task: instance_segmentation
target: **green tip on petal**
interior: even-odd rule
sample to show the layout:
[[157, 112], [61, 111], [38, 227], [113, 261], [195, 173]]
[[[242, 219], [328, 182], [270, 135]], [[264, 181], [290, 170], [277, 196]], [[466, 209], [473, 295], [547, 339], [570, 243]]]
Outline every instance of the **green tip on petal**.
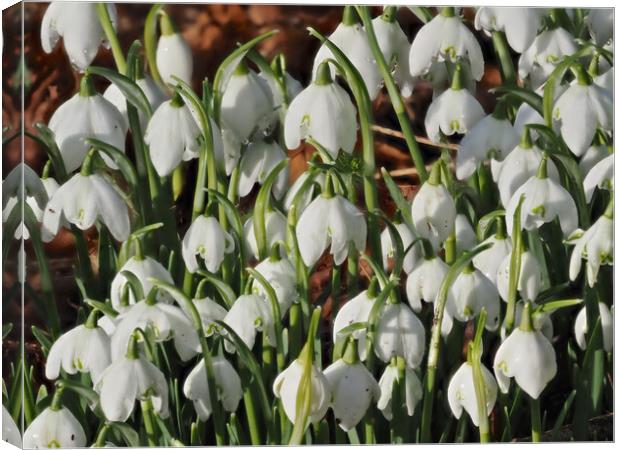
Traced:
[[331, 70], [328, 61], [323, 61], [319, 66], [317, 70], [315, 78], [314, 83], [321, 86], [330, 84], [334, 81], [331, 74]]

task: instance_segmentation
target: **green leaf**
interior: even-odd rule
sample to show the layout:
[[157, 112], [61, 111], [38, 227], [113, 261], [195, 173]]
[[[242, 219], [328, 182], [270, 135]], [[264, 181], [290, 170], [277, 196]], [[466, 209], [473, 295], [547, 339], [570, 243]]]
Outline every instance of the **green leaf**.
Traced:
[[84, 302], [93, 308], [101, 312], [105, 315], [112, 318], [116, 317], [119, 313], [115, 310], [113, 308], [109, 303], [101, 302], [96, 300], [90, 299], [85, 299]]
[[560, 429], [564, 423], [569, 412], [575, 399], [576, 394], [576, 390], [572, 390], [566, 401], [565, 401], [553, 427], [551, 435], [549, 441], [553, 442], [557, 440], [558, 433]]
[[490, 225], [494, 222], [497, 217], [501, 217], [505, 216], [505, 210], [500, 209], [491, 212], [480, 218], [478, 222], [476, 232], [477, 238], [481, 241], [487, 238], [488, 236], [487, 232]]
[[32, 333], [37, 340], [41, 346], [42, 352], [46, 357], [53, 343], [48, 334], [41, 329], [34, 325], [31, 328]]
[[119, 434], [128, 447], [132, 448], [141, 446], [138, 433], [130, 426], [127, 424], [119, 422], [109, 422], [110, 428]]
[[55, 177], [59, 184], [63, 184], [67, 180], [68, 176], [62, 156], [56, 142], [54, 133], [44, 124], [38, 123], [34, 125], [40, 135], [36, 136], [26, 132], [27, 135], [43, 145], [52, 164]]
[[13, 328], [13, 324], [11, 323], [7, 323], [2, 326], [2, 339], [4, 340], [12, 330]]
[[137, 108], [143, 115], [148, 122], [152, 115], [152, 108], [146, 96], [142, 90], [132, 79], [113, 70], [103, 67], [91, 66], [87, 68], [87, 73], [94, 74], [105, 78], [117, 87], [121, 92], [127, 101]]
[[395, 255], [393, 258], [394, 264], [392, 274], [396, 276], [400, 276], [403, 267], [403, 263], [405, 255], [405, 251], [402, 239], [396, 227], [387, 217], [381, 210], [377, 210], [375, 213], [378, 217], [382, 218], [390, 235], [392, 248], [396, 249], [395, 250]]
[[150, 72], [154, 80], [162, 86], [163, 86], [162, 79], [157, 67], [156, 60], [157, 34], [157, 21], [159, 13], [165, 5], [161, 4], [154, 4], [150, 10], [145, 21], [144, 30], [144, 35], [145, 52]]
[[345, 327], [338, 331], [337, 336], [340, 337], [345, 337], [357, 331], [363, 330], [367, 329], [369, 323], [365, 322], [355, 322]]
[[163, 222], [157, 222], [157, 223], [146, 225], [131, 233], [131, 236], [135, 238], [139, 238], [151, 232], [161, 228], [164, 226]]
[[584, 302], [582, 299], [562, 299], [560, 300], [555, 300], [549, 301], [538, 307], [537, 310], [546, 313], [551, 313], [559, 309], [576, 306]]
[[203, 270], [198, 270], [198, 274], [204, 278], [217, 289], [221, 296], [228, 309], [230, 309], [234, 303], [237, 297], [235, 293], [229, 285], [215, 275], [207, 271]]
[[507, 94], [515, 97], [521, 100], [529, 105], [534, 109], [542, 116], [543, 114], [543, 98], [539, 95], [529, 89], [513, 86], [500, 86], [490, 90], [490, 92], [500, 94]]
[[137, 194], [139, 186], [139, 179], [132, 163], [124, 152], [113, 146], [97, 139], [91, 138], [85, 140], [87, 144], [104, 153], [111, 158], [118, 167], [126, 181], [128, 182], [132, 189], [132, 192]]
[[144, 292], [142, 283], [139, 279], [134, 273], [127, 270], [124, 270], [118, 273], [123, 276], [126, 280], [127, 286], [128, 284], [133, 293], [136, 302], [146, 298], [147, 293]]
[[434, 16], [428, 7], [420, 7], [408, 6], [408, 8], [421, 22], [425, 24], [432, 20]]
[[381, 170], [382, 175], [389, 192], [403, 218], [408, 225], [413, 228], [413, 223], [411, 215], [411, 205], [405, 198], [402, 193], [400, 189], [396, 184], [386, 169], [382, 167]]

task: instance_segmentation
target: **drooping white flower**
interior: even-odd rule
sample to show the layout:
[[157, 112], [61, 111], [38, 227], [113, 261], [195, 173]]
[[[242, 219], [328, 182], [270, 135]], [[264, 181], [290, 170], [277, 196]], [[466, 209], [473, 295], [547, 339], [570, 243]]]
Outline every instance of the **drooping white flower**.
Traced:
[[[164, 94], [152, 78], [145, 74], [142, 78], [137, 78], [135, 81], [137, 85], [143, 92], [153, 111], [155, 111], [166, 99]], [[103, 97], [115, 106], [121, 114], [125, 120], [126, 127], [128, 128], [127, 100], [116, 84], [111, 83], [104, 92]], [[143, 131], [146, 129], [146, 120], [142, 112], [138, 110], [140, 124]]]
[[[223, 321], [233, 329], [240, 338], [247, 346], [251, 350], [254, 345], [257, 333], [261, 331], [266, 334], [268, 342], [274, 345], [276, 341], [274, 331], [274, 320], [270, 305], [267, 299], [258, 295], [242, 295], [235, 301]], [[225, 339], [225, 348], [230, 353], [235, 353], [235, 345]]]
[[[286, 113], [286, 110], [282, 111], [285, 101], [283, 94], [278, 82], [271, 75], [261, 72], [258, 75], [267, 82], [272, 96], [274, 109], [278, 110], [282, 113]], [[299, 81], [286, 72], [283, 77], [284, 81], [284, 86], [286, 90], [286, 100], [287, 106], [303, 89], [303, 87]]]
[[583, 183], [586, 201], [590, 202], [596, 188], [612, 191], [613, 190], [614, 170], [614, 154], [612, 153], [594, 165], [585, 178]]
[[381, 51], [389, 66], [392, 70], [392, 75], [396, 84], [400, 87], [402, 96], [407, 98], [411, 95], [413, 88], [413, 78], [410, 73], [409, 68], [410, 67], [409, 56], [410, 42], [395, 17], [384, 14], [377, 17], [372, 20], [373, 26], [378, 44]]
[[316, 262], [331, 242], [330, 252], [333, 256], [335, 265], [341, 265], [348, 255], [349, 243], [353, 243], [357, 251], [363, 251], [366, 245], [367, 227], [364, 215], [358, 210], [356, 206], [340, 195], [324, 194], [315, 198], [312, 202], [303, 212], [297, 224], [296, 232], [300, 253], [305, 265], [311, 268]]
[[414, 269], [407, 278], [406, 287], [407, 298], [410, 306], [415, 312], [419, 312], [422, 307], [421, 299], [427, 302], [434, 302], [439, 291], [441, 285], [449, 269], [445, 262], [436, 256], [429, 257], [425, 257]]
[[58, 232], [63, 219], [82, 230], [86, 230], [93, 226], [98, 219], [105, 226], [117, 241], [124, 241], [129, 237], [130, 225], [128, 209], [123, 199], [109, 182], [102, 176], [97, 174], [85, 175], [77, 173], [60, 187], [52, 196], [47, 205], [43, 214], [43, 228], [42, 237], [45, 242], [49, 242]]
[[456, 62], [460, 58], [467, 59], [470, 64], [473, 76], [477, 81], [482, 78], [484, 71], [484, 61], [482, 51], [478, 41], [459, 16], [454, 15], [454, 8], [443, 8], [442, 12], [436, 16], [422, 27], [416, 35], [412, 44], [409, 56], [410, 66], [410, 71], [413, 76], [419, 76], [428, 72], [434, 61], [447, 61]]
[[[533, 329], [539, 331], [540, 331], [551, 343], [554, 335], [554, 329], [550, 314], [544, 312], [534, 311], [531, 316]], [[524, 300], [519, 300], [515, 305], [515, 323], [520, 323], [522, 319], [522, 315], [524, 310]], [[502, 326], [500, 335], [503, 341], [506, 338], [505, 327]], [[532, 305], [536, 305], [533, 302]]]
[[[448, 63], [444, 61], [435, 61], [431, 66], [428, 72], [419, 78], [431, 83], [433, 91], [433, 99], [437, 98], [442, 93], [451, 87], [452, 82], [451, 71], [449, 71], [447, 66], [449, 65], [453, 68], [456, 66], [452, 63]], [[476, 91], [476, 80], [473, 78], [468, 60], [459, 60], [458, 64], [460, 64], [462, 69], [462, 86], [475, 96]]]
[[337, 423], [344, 431], [348, 431], [356, 426], [363, 418], [371, 404], [379, 399], [381, 392], [378, 384], [366, 367], [359, 360], [348, 362], [340, 358], [325, 369], [324, 374], [329, 384], [331, 393], [331, 405]]
[[548, 11], [544, 8], [497, 7], [482, 7], [477, 10], [475, 18], [475, 26], [476, 30], [483, 29], [488, 36], [494, 31], [503, 31], [510, 46], [516, 53], [523, 53], [533, 42], [541, 25], [542, 19]]
[[[449, 405], [453, 415], [458, 419], [460, 418], [464, 409], [469, 415], [474, 425], [479, 427], [480, 414], [476, 394], [474, 381], [473, 368], [469, 362], [464, 362], [453, 375], [448, 386], [447, 396]], [[485, 366], [481, 364], [481, 371], [484, 385], [486, 408], [486, 416], [490, 415], [494, 407], [497, 397], [498, 386], [492, 374]]]
[[[96, 11], [95, 3], [53, 1], [48, 7], [41, 22], [41, 43], [43, 50], [47, 53], [51, 53], [61, 37], [66, 51], [72, 65], [82, 71], [88, 67], [97, 55], [99, 48], [105, 41], [105, 35]], [[116, 28], [116, 9], [113, 3], [105, 3], [113, 27]]]
[[553, 112], [553, 119], [560, 122], [560, 129], [562, 137], [571, 151], [577, 156], [582, 156], [590, 146], [598, 127], [607, 130], [611, 130], [613, 123], [613, 99], [610, 92], [592, 82], [591, 78], [581, 69], [583, 73], [578, 82], [571, 85], [556, 101]]
[[309, 86], [296, 96], [289, 106], [284, 123], [284, 135], [287, 148], [292, 149], [299, 147], [301, 140], [312, 138], [325, 148], [333, 158], [337, 158], [340, 149], [348, 154], [353, 152], [357, 136], [357, 131], [356, 109], [345, 90], [332, 81], [329, 71], [329, 63], [325, 62], [321, 66], [313, 82]]
[[224, 230], [216, 218], [200, 215], [194, 220], [184, 236], [182, 244], [182, 257], [189, 272], [194, 273], [199, 269], [199, 263], [197, 259], [197, 254], [203, 260], [208, 272], [217, 273], [226, 255], [232, 252], [235, 247], [234, 241], [231, 235]]
[[586, 231], [578, 230], [569, 238], [569, 243], [574, 243], [575, 247], [571, 255], [569, 270], [570, 279], [574, 281], [581, 271], [582, 263], [582, 259], [587, 259], [586, 270], [588, 283], [590, 287], [594, 287], [598, 277], [598, 273], [601, 265], [612, 265], [614, 252], [613, 243], [613, 203], [610, 203], [605, 213]]
[[57, 409], [47, 407], [36, 417], [24, 432], [23, 439], [23, 444], [24, 448], [77, 448], [86, 446], [86, 435], [80, 423], [71, 412], [70, 410], [64, 407]]
[[[72, 172], [79, 168], [88, 152], [90, 147], [85, 141], [88, 138], [95, 138], [124, 151], [127, 126], [125, 119], [115, 106], [95, 91], [89, 76], [83, 76], [80, 91], [60, 106], [53, 114], [49, 122], [49, 128], [54, 132], [55, 138], [67, 172]], [[117, 168], [106, 154], [101, 156], [111, 168]]]
[[[608, 306], [604, 302], [599, 302], [600, 324], [602, 332], [604, 350], [610, 353], [613, 349], [614, 332], [613, 315]], [[585, 351], [587, 347], [587, 343], [586, 339], [588, 330], [586, 307], [584, 306], [577, 315], [574, 327], [575, 338], [578, 345], [581, 349]]]
[[400, 356], [405, 359], [406, 364], [413, 369], [417, 368], [421, 364], [425, 349], [425, 330], [422, 323], [408, 306], [402, 303], [395, 304], [389, 303], [384, 306], [378, 322], [377, 327], [375, 346], [375, 353], [383, 362], [389, 362], [392, 357]]
[[[268, 210], [265, 215], [265, 225], [267, 241], [267, 248], [272, 248], [274, 244], [280, 241], [286, 241], [287, 225], [287, 218], [278, 210]], [[245, 223], [243, 228], [244, 238], [244, 244], [254, 258], [258, 259], [259, 255], [254, 228], [253, 218], [251, 216]], [[284, 256], [284, 250], [282, 250], [282, 256]]]
[[[283, 318], [293, 303], [298, 301], [299, 297], [297, 290], [297, 281], [295, 269], [288, 258], [283, 258], [277, 259], [272, 256], [259, 263], [255, 268], [267, 281], [275, 291], [278, 302], [280, 306], [280, 311]], [[262, 285], [254, 279], [252, 285], [252, 289], [254, 293], [265, 296], [267, 295]]]
[[8, 443], [17, 447], [22, 447], [22, 438], [21, 433], [17, 425], [12, 417], [4, 405], [2, 405], [2, 433], [1, 438]]
[[473, 174], [480, 163], [492, 159], [501, 161], [519, 144], [519, 136], [510, 122], [506, 119], [498, 119], [492, 114], [486, 116], [473, 126], [461, 141], [457, 152], [456, 165], [456, 175], [459, 180], [465, 180]]
[[537, 399], [546, 386], [555, 376], [557, 372], [556, 356], [553, 346], [541, 332], [533, 329], [531, 323], [529, 302], [527, 303], [523, 313], [523, 317], [520, 326], [514, 330], [502, 343], [496, 353], [493, 366], [495, 374], [500, 390], [504, 393], [508, 392], [510, 384], [510, 378], [514, 377], [516, 382], [530, 397]]
[[[347, 337], [340, 334], [341, 330], [355, 323], [364, 323], [368, 321], [370, 313], [376, 299], [376, 280], [375, 286], [363, 291], [339, 308], [333, 324], [333, 340], [334, 344], [339, 340]], [[366, 329], [360, 329], [352, 332], [351, 336], [358, 341], [358, 353], [361, 360], [366, 360]]]
[[457, 254], [458, 254], [471, 249], [477, 244], [477, 236], [468, 218], [463, 214], [457, 214], [455, 221], [455, 228], [456, 248]]
[[[128, 259], [115, 276], [111, 284], [110, 297], [112, 305], [116, 311], [122, 312], [126, 310], [128, 305], [133, 305], [143, 298], [136, 298], [135, 293], [127, 285], [128, 281], [123, 272], [130, 272], [137, 278], [141, 285], [145, 298], [150, 293], [154, 286], [150, 279], [155, 278], [170, 284], [174, 284], [172, 277], [163, 265], [156, 260], [148, 256], [142, 256], [136, 255]], [[169, 303], [173, 302], [172, 296], [162, 290], [157, 290], [156, 295], [156, 300], [160, 302]], [[124, 295], [126, 295], [127, 304], [124, 304]]]
[[597, 85], [609, 92], [613, 99], [614, 88], [613, 90], [614, 83], [614, 69], [613, 67], [608, 70], [604, 72], [604, 73], [593, 78], [593, 82]]
[[558, 28], [547, 30], [538, 35], [526, 51], [522, 53], [519, 59], [518, 68], [519, 77], [524, 80], [529, 78], [531, 87], [535, 89], [542, 85], [547, 79], [564, 56], [570, 56], [578, 50], [573, 37], [569, 32], [559, 26]]
[[[208, 297], [203, 297], [201, 298], [194, 298], [192, 301], [200, 317], [203, 327], [204, 332], [207, 337], [212, 335], [215, 331], [219, 330], [219, 325], [215, 325], [215, 321], [223, 321], [227, 313], [227, 310], [217, 302]], [[188, 317], [190, 317], [190, 312], [183, 305], [182, 308]]]
[[597, 45], [602, 46], [608, 43], [613, 38], [614, 26], [614, 16], [613, 9], [609, 8], [591, 8], [585, 20], [591, 35]]
[[[304, 370], [304, 363], [297, 358], [282, 372], [276, 378], [273, 385], [273, 391], [276, 398], [280, 398], [285, 412], [289, 420], [295, 424], [297, 405], [297, 396]], [[311, 404], [309, 417], [312, 423], [316, 423], [323, 418], [329, 406], [330, 398], [330, 389], [328, 381], [321, 371], [312, 364], [310, 377], [311, 389]]]
[[[230, 412], [235, 412], [243, 395], [241, 380], [234, 368], [227, 359], [221, 356], [214, 356], [212, 359], [212, 364], [218, 398], [225, 411]], [[189, 399], [193, 401], [194, 407], [201, 421], [207, 421], [211, 415], [212, 411], [212, 406], [207, 379], [206, 368], [204, 359], [200, 359], [200, 362], [194, 368], [186, 378], [183, 388], [184, 395]]]
[[[381, 243], [383, 266], [385, 271], [387, 272], [389, 268], [389, 260], [395, 256], [395, 249], [389, 229], [385, 228], [381, 235]], [[409, 225], [403, 222], [398, 223], [393, 223], [402, 241], [404, 251], [406, 251], [417, 237], [415, 233]], [[414, 268], [420, 258], [420, 251], [419, 246], [415, 245], [405, 254], [403, 261], [403, 269], [406, 273], [410, 273]]]
[[[520, 271], [517, 289], [521, 297], [526, 300], [534, 301], [540, 292], [542, 283], [542, 272], [539, 264], [535, 256], [529, 251], [523, 251], [521, 255]], [[512, 250], [509, 251], [499, 264], [496, 275], [496, 284], [499, 293], [502, 299], [507, 302], [508, 300], [510, 265], [512, 254]]]
[[[287, 157], [285, 153], [278, 143], [274, 141], [257, 140], [249, 144], [241, 159], [238, 192], [240, 197], [244, 197], [249, 194], [255, 183], [263, 184], [275, 166]], [[272, 188], [273, 193], [276, 199], [281, 199], [286, 189], [289, 176], [289, 171], [288, 166], [280, 171]]]
[[[301, 194], [296, 206], [296, 211], [300, 214], [310, 203], [314, 195], [316, 189], [316, 185], [320, 186], [320, 189], [324, 189], [325, 183], [325, 175], [323, 172], [319, 172], [314, 175], [313, 181], [307, 189]], [[284, 209], [288, 212], [291, 208], [298, 192], [299, 192], [310, 175], [310, 171], [304, 171], [293, 183], [288, 190], [284, 198], [283, 203]]]
[[[537, 124], [540, 125], [545, 125], [545, 120], [536, 109], [526, 102], [523, 102], [519, 107], [516, 114], [513, 126], [519, 136], [523, 136], [525, 126]], [[569, 85], [566, 83], [555, 83], [553, 97], [554, 102], [558, 99], [561, 94], [565, 92]], [[545, 84], [535, 89], [535, 93], [542, 97], [544, 96], [544, 90]], [[531, 129], [530, 133], [533, 140], [537, 139], [539, 135], [537, 131]], [[552, 125], [554, 131], [559, 133], [559, 124], [555, 121]]]
[[193, 68], [193, 59], [191, 49], [180, 33], [176, 29], [169, 16], [164, 12], [160, 17], [161, 35], [157, 43], [156, 56], [156, 64], [159, 72], [164, 83], [168, 83], [176, 85], [176, 81], [171, 77], [175, 76], [189, 84], [191, 83]]
[[475, 267], [479, 270], [491, 281], [495, 284], [497, 277], [498, 261], [502, 262], [507, 255], [510, 254], [512, 247], [512, 241], [503, 233], [499, 235], [496, 233], [485, 240], [482, 244], [491, 244], [491, 247], [488, 248], [475, 255], [472, 260]]
[[[379, 381], [379, 385], [381, 393], [377, 406], [388, 421], [392, 420], [392, 404], [393, 384], [398, 381], [399, 373], [398, 365], [389, 364], [386, 368]], [[408, 415], [413, 416], [417, 404], [422, 400], [423, 396], [422, 385], [417, 375], [412, 369], [405, 365], [404, 370], [405, 396], [405, 403]]]
[[607, 145], [591, 145], [585, 152], [579, 162], [579, 166], [582, 177], [586, 177], [587, 175], [596, 164], [611, 154]]

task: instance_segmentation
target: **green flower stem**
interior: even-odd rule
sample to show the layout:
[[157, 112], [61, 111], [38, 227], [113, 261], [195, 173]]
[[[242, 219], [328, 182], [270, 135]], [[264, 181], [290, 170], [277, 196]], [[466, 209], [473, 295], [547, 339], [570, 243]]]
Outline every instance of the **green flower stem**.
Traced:
[[58, 411], [62, 409], [63, 405], [62, 404], [62, 396], [64, 392], [64, 387], [61, 383], [57, 383], [55, 391], [50, 405], [50, 409], [54, 411]]
[[503, 82], [504, 85], [516, 85], [516, 75], [511, 53], [506, 38], [505, 33], [500, 31], [492, 31], [492, 40], [495, 51], [500, 62]]
[[106, 3], [96, 3], [96, 12], [104, 32], [112, 50], [114, 60], [118, 70], [121, 74], [125, 74], [127, 66], [123, 51], [119, 40], [111, 20]]
[[78, 261], [79, 273], [87, 293], [90, 298], [98, 298], [98, 294], [99, 288], [96, 282], [91, 263], [86, 239], [82, 230], [80, 230], [76, 225], [71, 225], [71, 230], [73, 234], [74, 238]]
[[482, 371], [481, 363], [482, 349], [482, 337], [487, 315], [484, 307], [479, 316], [476, 328], [475, 340], [469, 345], [468, 352], [468, 361], [472, 366], [474, 385], [479, 416], [479, 426], [480, 442], [485, 443], [490, 442], [490, 433], [489, 422], [487, 414], [486, 399], [486, 387]]
[[294, 303], [291, 307], [289, 311], [289, 354], [294, 355], [299, 353], [301, 349], [301, 345], [303, 337], [303, 324], [301, 314], [301, 307], [299, 303]]
[[107, 423], [104, 423], [99, 432], [97, 435], [97, 437], [93, 447], [97, 448], [101, 448], [105, 447], [107, 434], [110, 428], [110, 424], [106, 422]]
[[[254, 445], [260, 445], [262, 444], [260, 428], [258, 419], [256, 406], [254, 400], [251, 389], [245, 389], [243, 395], [243, 399], [247, 418], [251, 444]], [[252, 375], [248, 373], [246, 380], [248, 380], [248, 384], [252, 384], [249, 381]]]
[[339, 295], [341, 287], [341, 270], [339, 266], [334, 265], [332, 268], [331, 281], [331, 288], [330, 293], [332, 300], [332, 312], [334, 318], [338, 312], [339, 304]]
[[147, 398], [146, 400], [143, 400], [139, 403], [141, 404], [142, 416], [147, 438], [147, 442], [149, 447], [154, 447], [158, 446], [157, 434], [156, 433], [154, 419], [153, 415], [154, 415], [153, 407], [151, 399]]
[[516, 306], [518, 292], [519, 280], [521, 272], [521, 261], [524, 248], [523, 235], [521, 229], [521, 210], [524, 196], [522, 196], [514, 214], [512, 235], [513, 237], [513, 242], [509, 270], [508, 298], [506, 312], [503, 325], [505, 329], [506, 335], [510, 334], [514, 326]]
[[407, 146], [419, 175], [420, 183], [422, 183], [427, 179], [428, 175], [421, 150], [415, 138], [411, 125], [410, 120], [406, 112], [404, 102], [399, 89], [392, 76], [390, 68], [379, 46], [371, 19], [369, 10], [367, 6], [358, 6], [357, 9], [362, 20], [367, 34], [370, 46], [384, 80], [393, 108], [398, 120], [404, 136]]
[[530, 398], [530, 405], [531, 427], [531, 434], [532, 442], [541, 442], [542, 428], [541, 422], [540, 403], [540, 398], [536, 399]]

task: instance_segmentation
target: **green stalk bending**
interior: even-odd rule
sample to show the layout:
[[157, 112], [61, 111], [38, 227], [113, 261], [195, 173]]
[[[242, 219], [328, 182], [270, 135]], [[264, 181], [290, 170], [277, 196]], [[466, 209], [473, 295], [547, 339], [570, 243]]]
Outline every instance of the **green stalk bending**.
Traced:
[[106, 3], [96, 3], [96, 12], [104, 32], [112, 50], [114, 60], [118, 70], [121, 74], [125, 74], [127, 66], [121, 45], [111, 20]]

